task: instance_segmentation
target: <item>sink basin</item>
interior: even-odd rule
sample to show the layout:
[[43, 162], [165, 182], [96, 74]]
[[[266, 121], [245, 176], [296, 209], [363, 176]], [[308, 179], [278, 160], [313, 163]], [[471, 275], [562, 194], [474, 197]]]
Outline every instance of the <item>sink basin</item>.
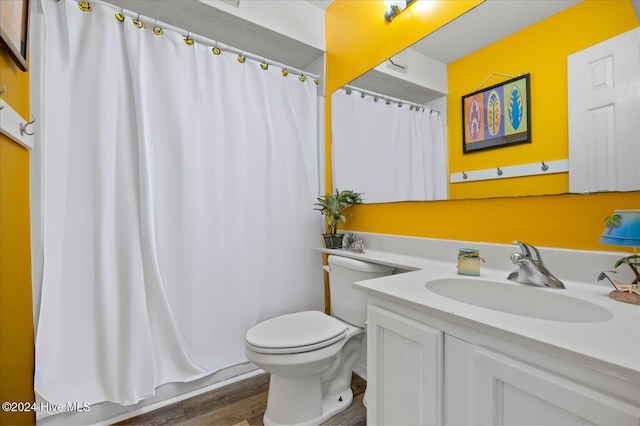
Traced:
[[487, 309], [517, 315], [553, 321], [570, 322], [602, 322], [612, 318], [611, 312], [600, 306], [586, 301], [562, 294], [563, 290], [559, 290], [496, 282], [479, 279], [463, 278], [445, 278], [431, 281], [426, 284], [427, 289], [442, 296], [464, 303]]

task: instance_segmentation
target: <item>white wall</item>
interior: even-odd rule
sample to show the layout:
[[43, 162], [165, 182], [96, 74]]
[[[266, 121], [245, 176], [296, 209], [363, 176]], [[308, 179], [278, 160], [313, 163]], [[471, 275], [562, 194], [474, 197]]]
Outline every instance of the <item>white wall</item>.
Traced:
[[199, 0], [200, 2], [279, 33], [319, 49], [325, 52], [325, 19], [324, 10], [307, 1], [275, 0], [240, 0], [237, 8], [220, 0]]

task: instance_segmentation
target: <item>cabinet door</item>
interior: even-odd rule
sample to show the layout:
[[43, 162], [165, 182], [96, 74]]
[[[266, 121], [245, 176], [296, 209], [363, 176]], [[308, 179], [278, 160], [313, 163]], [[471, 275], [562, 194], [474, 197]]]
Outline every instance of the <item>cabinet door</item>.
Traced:
[[475, 374], [475, 417], [478, 424], [510, 425], [527, 424], [547, 425], [576, 424], [622, 425], [629, 424], [638, 424], [640, 417], [640, 409], [574, 382], [499, 354], [477, 347], [475, 359], [476, 363]]
[[368, 362], [367, 419], [369, 424], [442, 424], [442, 399], [443, 335], [441, 331], [376, 306], [368, 306]]

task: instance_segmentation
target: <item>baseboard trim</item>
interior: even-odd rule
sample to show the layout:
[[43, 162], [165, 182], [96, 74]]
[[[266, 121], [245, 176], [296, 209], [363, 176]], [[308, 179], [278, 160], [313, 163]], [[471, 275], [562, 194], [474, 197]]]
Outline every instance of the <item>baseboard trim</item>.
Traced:
[[137, 404], [132, 406], [125, 406], [108, 402], [100, 403], [92, 405], [89, 411], [77, 412], [63, 412], [51, 415], [40, 415], [36, 420], [37, 426], [62, 425], [110, 425], [166, 406], [240, 381], [265, 372], [250, 362], [245, 362], [214, 372], [207, 376], [192, 382], [180, 383], [168, 383], [158, 387], [155, 391], [155, 395], [141, 401]]

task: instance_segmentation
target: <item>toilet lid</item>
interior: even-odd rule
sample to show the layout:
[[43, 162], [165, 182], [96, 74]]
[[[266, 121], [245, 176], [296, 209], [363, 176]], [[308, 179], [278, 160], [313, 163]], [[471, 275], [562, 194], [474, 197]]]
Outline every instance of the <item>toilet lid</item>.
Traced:
[[306, 311], [279, 316], [260, 323], [248, 330], [246, 334], [246, 341], [249, 348], [259, 353], [296, 353], [305, 352], [322, 348], [342, 339], [346, 334], [347, 328], [344, 323], [319, 311]]

